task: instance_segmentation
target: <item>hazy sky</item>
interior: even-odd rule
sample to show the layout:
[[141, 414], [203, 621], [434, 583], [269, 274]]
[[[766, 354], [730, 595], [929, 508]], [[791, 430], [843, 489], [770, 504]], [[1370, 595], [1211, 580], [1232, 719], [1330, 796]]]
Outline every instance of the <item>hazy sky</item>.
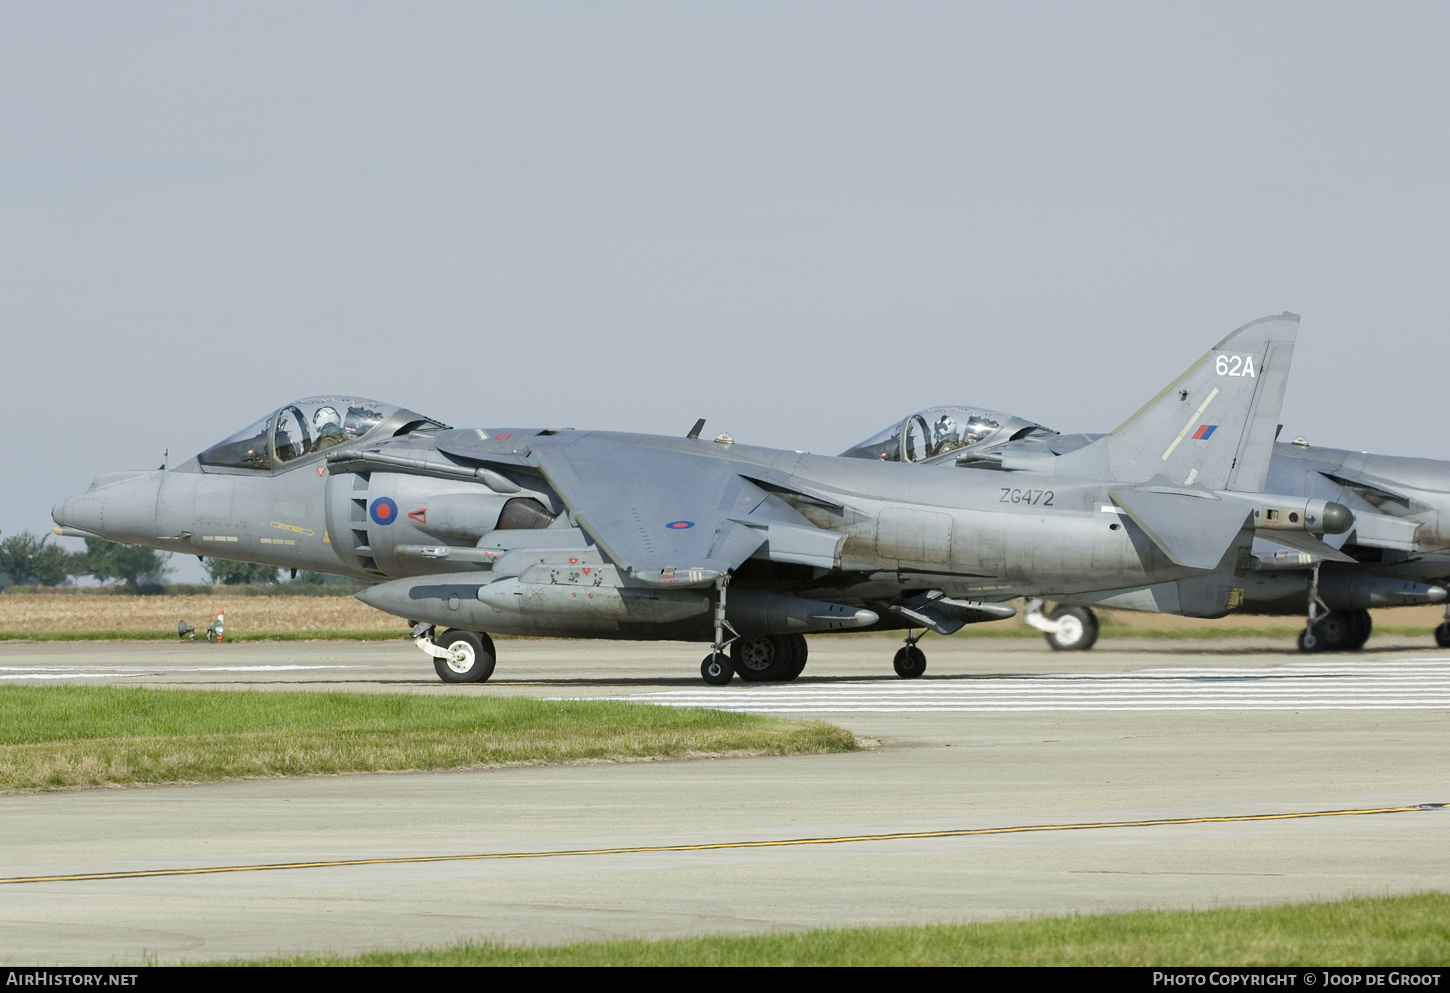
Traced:
[[182, 460], [295, 397], [337, 391], [406, 405], [457, 426], [579, 426], [683, 434], [699, 416], [743, 442], [835, 453], [921, 405], [974, 401], [1067, 430], [1110, 429], [1233, 327], [1288, 308], [1304, 317], [1284, 415], [1286, 439], [1450, 459], [1445, 433], [1450, 222], [1450, 7], [1442, 3], [684, 3], [9, 3], [0, 4], [0, 307], [9, 426], [0, 442], [0, 531], [49, 528], [49, 507], [103, 472]]

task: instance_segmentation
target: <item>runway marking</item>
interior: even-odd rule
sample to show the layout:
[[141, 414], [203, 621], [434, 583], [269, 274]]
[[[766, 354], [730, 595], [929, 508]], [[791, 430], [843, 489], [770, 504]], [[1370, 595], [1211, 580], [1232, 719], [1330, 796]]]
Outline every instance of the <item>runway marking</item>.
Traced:
[[0, 666], [0, 680], [58, 680], [63, 679], [132, 678], [160, 677], [175, 673], [198, 672], [260, 672], [365, 668], [364, 666], [340, 664], [323, 665], [264, 665], [242, 666], [203, 666], [116, 670], [94, 667], [38, 666]]
[[882, 684], [873, 681], [824, 684], [755, 683], [738, 686], [634, 693], [607, 698], [670, 706], [758, 713], [843, 713], [1230, 710], [1235, 711], [1292, 710], [1450, 710], [1450, 658], [1411, 658], [1394, 660], [1329, 660], [1297, 662], [1271, 668], [1164, 668], [1122, 673], [1064, 673], [916, 680]]
[[520, 852], [357, 859], [162, 869], [0, 878], [0, 885], [30, 883], [88, 881], [357, 866], [417, 864], [464, 861], [510, 860], [601, 855], [712, 851], [928, 839], [1120, 828], [1236, 823], [1436, 811], [1446, 808], [1446, 803], [1424, 803], [1407, 806], [1157, 819], [1059, 824], [1042, 824], [966, 829], [717, 843]]

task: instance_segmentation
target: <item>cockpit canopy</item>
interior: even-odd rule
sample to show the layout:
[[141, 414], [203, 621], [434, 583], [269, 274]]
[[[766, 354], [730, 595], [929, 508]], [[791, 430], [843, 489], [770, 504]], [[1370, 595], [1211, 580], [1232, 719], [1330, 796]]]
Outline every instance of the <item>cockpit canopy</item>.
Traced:
[[842, 453], [843, 457], [912, 462], [945, 461], [949, 458], [961, 458], [972, 449], [987, 448], [1039, 434], [1051, 434], [1051, 429], [1015, 416], [983, 408], [952, 406], [938, 406], [922, 409]]
[[395, 436], [422, 427], [444, 428], [442, 424], [397, 406], [354, 397], [323, 396], [304, 399], [288, 404], [198, 455], [198, 461], [204, 466], [272, 471], [294, 461], [339, 445], [372, 436]]

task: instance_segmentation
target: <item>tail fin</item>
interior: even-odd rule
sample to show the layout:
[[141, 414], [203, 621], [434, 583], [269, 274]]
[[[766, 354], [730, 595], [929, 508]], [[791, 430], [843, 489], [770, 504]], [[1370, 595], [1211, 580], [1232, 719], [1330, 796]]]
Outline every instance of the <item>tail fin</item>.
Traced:
[[1250, 492], [1263, 492], [1300, 318], [1289, 312], [1251, 322], [1231, 333], [1117, 429], [1092, 444], [1056, 459], [1055, 475], [1105, 476], [1124, 483], [1143, 483], [1160, 476], [1177, 485]]

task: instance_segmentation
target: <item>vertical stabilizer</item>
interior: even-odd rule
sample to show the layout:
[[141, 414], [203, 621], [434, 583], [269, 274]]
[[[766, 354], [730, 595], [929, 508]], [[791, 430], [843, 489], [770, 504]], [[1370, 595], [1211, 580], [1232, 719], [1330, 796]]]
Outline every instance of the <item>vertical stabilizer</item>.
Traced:
[[1250, 492], [1263, 492], [1300, 318], [1288, 312], [1249, 323], [1230, 334], [1117, 429], [1092, 444], [1056, 459], [1056, 475], [1110, 476], [1122, 483], [1138, 484], [1162, 476], [1175, 485]]

